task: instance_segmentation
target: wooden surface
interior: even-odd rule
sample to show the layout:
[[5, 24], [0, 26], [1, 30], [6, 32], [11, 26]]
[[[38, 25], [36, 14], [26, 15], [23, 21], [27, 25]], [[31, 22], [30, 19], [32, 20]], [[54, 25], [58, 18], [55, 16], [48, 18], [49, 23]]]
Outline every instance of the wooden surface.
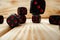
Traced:
[[[5, 21], [4, 23], [0, 25], [0, 36], [1, 34], [0, 39], [1, 40], [60, 40], [59, 38], [60, 38], [59, 26], [55, 25], [53, 25], [49, 24], [48, 19], [43, 19], [42, 18], [41, 23], [32, 23], [31, 19], [27, 19], [26, 23], [25, 24], [21, 24], [21, 25], [12, 29], [9, 28], [9, 27], [6, 23]], [[10, 31], [7, 31], [8, 30]], [[5, 35], [2, 35], [3, 34]]]
[[0, 37], [4, 34], [10, 30], [10, 28], [6, 22], [6, 18], [3, 24], [0, 24]]
[[[17, 13], [17, 8], [20, 7], [26, 7], [28, 11], [28, 12], [27, 16], [26, 14], [27, 18], [31, 18], [32, 16], [30, 12], [30, 1], [32, 0], [0, 0], [0, 15], [2, 15], [6, 18], [10, 15], [16, 13]], [[46, 2], [46, 8], [44, 14], [40, 15], [43, 17], [41, 18], [47, 18], [51, 15], [60, 15], [60, 0], [45, 0]]]

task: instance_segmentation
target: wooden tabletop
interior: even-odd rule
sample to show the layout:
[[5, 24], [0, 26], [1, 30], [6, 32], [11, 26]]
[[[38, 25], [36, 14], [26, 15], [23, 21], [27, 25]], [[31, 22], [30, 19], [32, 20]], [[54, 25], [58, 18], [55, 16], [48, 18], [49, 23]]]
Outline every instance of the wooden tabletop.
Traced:
[[[50, 25], [48, 19], [43, 19], [41, 20], [41, 23], [32, 23], [31, 19], [27, 19], [26, 23], [25, 24], [22, 24], [12, 29], [10, 29], [10, 27], [7, 25], [7, 23], [5, 22], [4, 23], [0, 25], [0, 38], [1, 40], [59, 40], [60, 33], [59, 33], [59, 26], [56, 25], [51, 25], [51, 24]], [[5, 20], [5, 21], [7, 21]]]

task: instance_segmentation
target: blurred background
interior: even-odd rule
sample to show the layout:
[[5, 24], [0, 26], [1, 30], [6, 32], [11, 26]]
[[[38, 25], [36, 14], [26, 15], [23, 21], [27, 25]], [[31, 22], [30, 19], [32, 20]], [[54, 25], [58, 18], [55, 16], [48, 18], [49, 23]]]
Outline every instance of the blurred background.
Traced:
[[[2, 15], [6, 18], [10, 15], [16, 13], [17, 13], [17, 8], [19, 7], [23, 7], [23, 6], [27, 8], [28, 9], [28, 13], [27, 16], [26, 14], [27, 18], [31, 18], [32, 17], [32, 13], [31, 15], [29, 11], [30, 9], [30, 1], [32, 0], [0, 0], [0, 15]], [[42, 18], [47, 18], [51, 15], [60, 15], [60, 0], [45, 0], [46, 2], [46, 8], [44, 14], [41, 14]]]

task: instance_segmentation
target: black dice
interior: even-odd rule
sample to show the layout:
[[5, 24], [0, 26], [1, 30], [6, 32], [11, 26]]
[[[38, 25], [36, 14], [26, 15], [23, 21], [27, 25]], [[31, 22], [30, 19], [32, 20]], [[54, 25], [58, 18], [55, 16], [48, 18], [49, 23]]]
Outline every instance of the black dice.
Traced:
[[30, 13], [33, 13], [31, 14], [36, 15], [43, 14], [45, 10], [45, 4], [46, 6], [45, 0], [32, 0], [30, 6]]
[[17, 10], [17, 13], [20, 15], [26, 15], [27, 13], [27, 8], [23, 7], [19, 7]]
[[19, 25], [19, 21], [15, 15], [17, 14], [13, 14], [11, 15], [7, 18], [7, 22], [10, 27], [13, 28]]
[[23, 15], [16, 15], [15, 13], [15, 15], [18, 20], [20, 24], [22, 24], [26, 22], [26, 16], [25, 15], [21, 16]]
[[60, 25], [60, 15], [51, 15], [49, 18], [49, 20], [50, 24], [59, 25]]
[[25, 15], [21, 16], [23, 15], [16, 15], [15, 13], [15, 15], [19, 22], [19, 24], [22, 24], [26, 22], [26, 16]]
[[41, 19], [41, 16], [37, 15], [33, 15], [32, 18], [32, 22], [35, 23], [40, 23]]
[[4, 20], [4, 18], [1, 14], [0, 16], [0, 24], [2, 24]]
[[25, 16], [27, 13], [27, 8], [23, 7], [18, 7], [17, 13], [19, 14], [13, 14], [8, 17], [7, 20], [8, 25], [12, 28], [13, 28], [19, 25], [20, 24], [22, 24], [26, 22], [26, 16]]

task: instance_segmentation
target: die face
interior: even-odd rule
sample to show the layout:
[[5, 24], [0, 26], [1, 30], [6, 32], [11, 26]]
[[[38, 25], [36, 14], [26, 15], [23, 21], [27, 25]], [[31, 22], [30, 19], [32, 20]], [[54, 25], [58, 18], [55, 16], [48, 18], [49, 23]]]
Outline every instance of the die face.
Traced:
[[7, 20], [8, 25], [12, 28], [13, 28], [19, 25], [18, 19], [13, 15], [12, 15], [8, 17]]
[[40, 20], [41, 16], [37, 15], [33, 15], [32, 18], [32, 22], [35, 23], [40, 23]]
[[22, 24], [26, 22], [26, 16], [24, 16], [20, 15], [20, 20], [19, 18], [20, 24]]
[[57, 24], [56, 20], [51, 17], [49, 19], [50, 24], [54, 24], [57, 25]]
[[59, 25], [60, 25], [60, 16], [58, 15], [51, 15], [49, 18], [49, 20], [50, 24]]
[[27, 13], [27, 8], [23, 7], [19, 7], [17, 11], [19, 15], [26, 15]]
[[45, 5], [46, 5], [44, 0], [32, 0], [30, 6], [30, 13], [33, 13], [31, 14], [36, 15], [43, 14], [45, 10]]
[[0, 24], [2, 24], [4, 20], [4, 18], [1, 14], [0, 16]]

